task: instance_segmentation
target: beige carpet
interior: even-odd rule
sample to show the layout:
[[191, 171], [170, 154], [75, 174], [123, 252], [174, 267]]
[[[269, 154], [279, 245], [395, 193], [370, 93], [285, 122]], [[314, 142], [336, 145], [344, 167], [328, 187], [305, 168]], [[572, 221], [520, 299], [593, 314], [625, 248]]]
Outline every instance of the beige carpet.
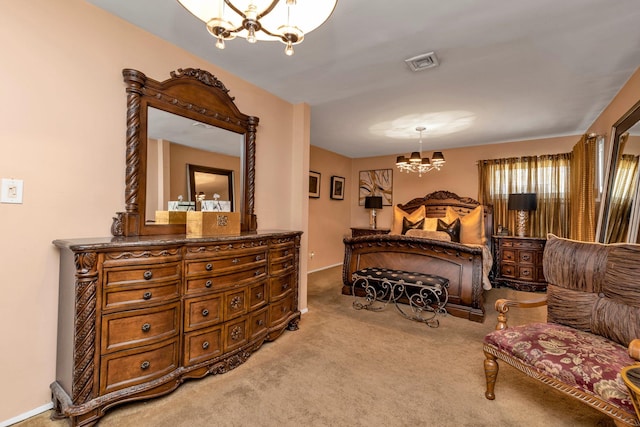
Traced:
[[[503, 288], [489, 291], [487, 297], [488, 319], [482, 324], [447, 316], [441, 317], [438, 329], [404, 319], [392, 306], [381, 312], [355, 311], [351, 305], [353, 298], [341, 295], [341, 268], [333, 268], [309, 275], [309, 312], [303, 315], [299, 331], [284, 333], [276, 342], [266, 344], [243, 365], [226, 374], [187, 382], [170, 395], [114, 408], [99, 422], [100, 427], [119, 426], [207, 426], [577, 426], [613, 426], [613, 422], [599, 412], [529, 378], [503, 363], [496, 386], [496, 401], [489, 401], [484, 398], [485, 382], [483, 368], [482, 337], [494, 327], [493, 301], [499, 297], [533, 296]], [[47, 426], [67, 426], [69, 421], [50, 421], [48, 411], [16, 425], [22, 427]], [[512, 324], [545, 318], [544, 308], [539, 308], [528, 318], [512, 312]]]

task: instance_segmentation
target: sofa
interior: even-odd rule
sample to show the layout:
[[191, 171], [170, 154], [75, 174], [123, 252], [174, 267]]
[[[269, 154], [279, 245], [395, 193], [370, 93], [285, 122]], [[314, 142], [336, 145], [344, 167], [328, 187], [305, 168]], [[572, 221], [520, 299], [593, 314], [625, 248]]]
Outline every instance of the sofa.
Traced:
[[[498, 312], [498, 322], [495, 330], [485, 336], [483, 345], [486, 382], [485, 398], [495, 400], [494, 390], [498, 372], [498, 359], [526, 374], [605, 413], [619, 426], [640, 426], [629, 392], [620, 375], [622, 368], [639, 363], [640, 357], [640, 258], [640, 245], [624, 244], [604, 244], [580, 242], [549, 235], [543, 257], [544, 274], [548, 284], [546, 295], [533, 295], [528, 301], [498, 300], [495, 305]], [[509, 327], [507, 316], [510, 308], [536, 307], [547, 305], [547, 322], [527, 324]]]

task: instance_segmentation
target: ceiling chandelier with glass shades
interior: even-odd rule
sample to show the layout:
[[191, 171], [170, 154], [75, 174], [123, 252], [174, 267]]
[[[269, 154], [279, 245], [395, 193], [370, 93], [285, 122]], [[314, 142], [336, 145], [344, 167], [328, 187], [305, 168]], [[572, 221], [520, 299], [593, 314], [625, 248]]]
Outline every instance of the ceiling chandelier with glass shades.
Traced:
[[279, 41], [285, 44], [285, 53], [289, 56], [294, 54], [293, 46], [302, 42], [305, 35], [322, 25], [332, 13], [338, 0], [177, 0], [181, 5], [191, 13], [206, 24], [207, 29], [216, 39], [216, 47], [224, 50], [226, 41], [239, 37], [246, 38], [248, 42], [255, 43], [259, 40], [272, 41]]
[[409, 158], [402, 156], [397, 157], [396, 165], [400, 172], [414, 173], [418, 173], [420, 178], [424, 172], [425, 173], [434, 170], [439, 170], [445, 165], [445, 160], [442, 152], [437, 151], [433, 153], [431, 160], [427, 157], [422, 158], [422, 132], [427, 129], [421, 125], [415, 128], [420, 133], [419, 146], [419, 152], [413, 152]]

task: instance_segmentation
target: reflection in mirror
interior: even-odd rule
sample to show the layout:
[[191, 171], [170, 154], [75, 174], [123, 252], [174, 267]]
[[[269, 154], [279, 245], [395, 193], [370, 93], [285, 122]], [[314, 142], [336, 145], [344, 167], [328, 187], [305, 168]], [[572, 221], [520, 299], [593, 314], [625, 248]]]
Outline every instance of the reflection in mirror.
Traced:
[[[201, 166], [200, 172], [213, 173], [225, 182], [222, 184], [223, 192], [209, 190], [199, 190], [205, 192], [205, 200], [213, 200], [213, 193], [220, 194], [220, 200], [241, 200], [240, 186], [234, 185], [234, 177], [241, 176], [242, 160], [243, 135], [203, 123], [148, 106], [148, 122], [146, 200], [146, 225], [154, 224], [156, 211], [166, 211], [170, 201], [177, 201], [181, 198], [186, 201], [196, 201], [190, 190], [189, 180], [192, 173], [189, 169], [189, 165], [196, 164]], [[231, 203], [233, 212], [237, 204]]]
[[640, 143], [640, 103], [638, 103], [614, 125], [612, 132], [612, 143], [609, 157], [610, 161], [607, 180], [607, 185], [602, 204], [598, 236], [598, 241], [605, 243], [634, 242], [638, 241], [638, 231], [640, 219], [640, 207], [638, 203], [638, 192], [640, 176], [639, 169]]
[[[214, 200], [219, 207], [221, 203], [228, 202], [229, 207], [229, 211], [234, 212], [233, 177], [233, 170], [221, 169], [189, 164], [187, 166], [189, 181], [188, 179], [189, 201], [207, 201]], [[216, 210], [222, 210], [221, 208]]]

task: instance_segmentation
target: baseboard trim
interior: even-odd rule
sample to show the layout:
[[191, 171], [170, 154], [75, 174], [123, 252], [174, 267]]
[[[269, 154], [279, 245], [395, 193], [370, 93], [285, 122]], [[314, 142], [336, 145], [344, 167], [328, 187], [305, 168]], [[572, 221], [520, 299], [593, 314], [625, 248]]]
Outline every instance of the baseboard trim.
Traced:
[[339, 266], [340, 266], [344, 263], [338, 263], [336, 264], [335, 264], [323, 267], [313, 270], [307, 272], [307, 274], [311, 274], [312, 273], [321, 271], [325, 270]]
[[25, 420], [39, 414], [44, 412], [53, 408], [53, 404], [51, 402], [47, 404], [37, 408], [31, 410], [27, 412], [5, 421], [0, 421], [0, 427], [7, 427], [14, 424]]

